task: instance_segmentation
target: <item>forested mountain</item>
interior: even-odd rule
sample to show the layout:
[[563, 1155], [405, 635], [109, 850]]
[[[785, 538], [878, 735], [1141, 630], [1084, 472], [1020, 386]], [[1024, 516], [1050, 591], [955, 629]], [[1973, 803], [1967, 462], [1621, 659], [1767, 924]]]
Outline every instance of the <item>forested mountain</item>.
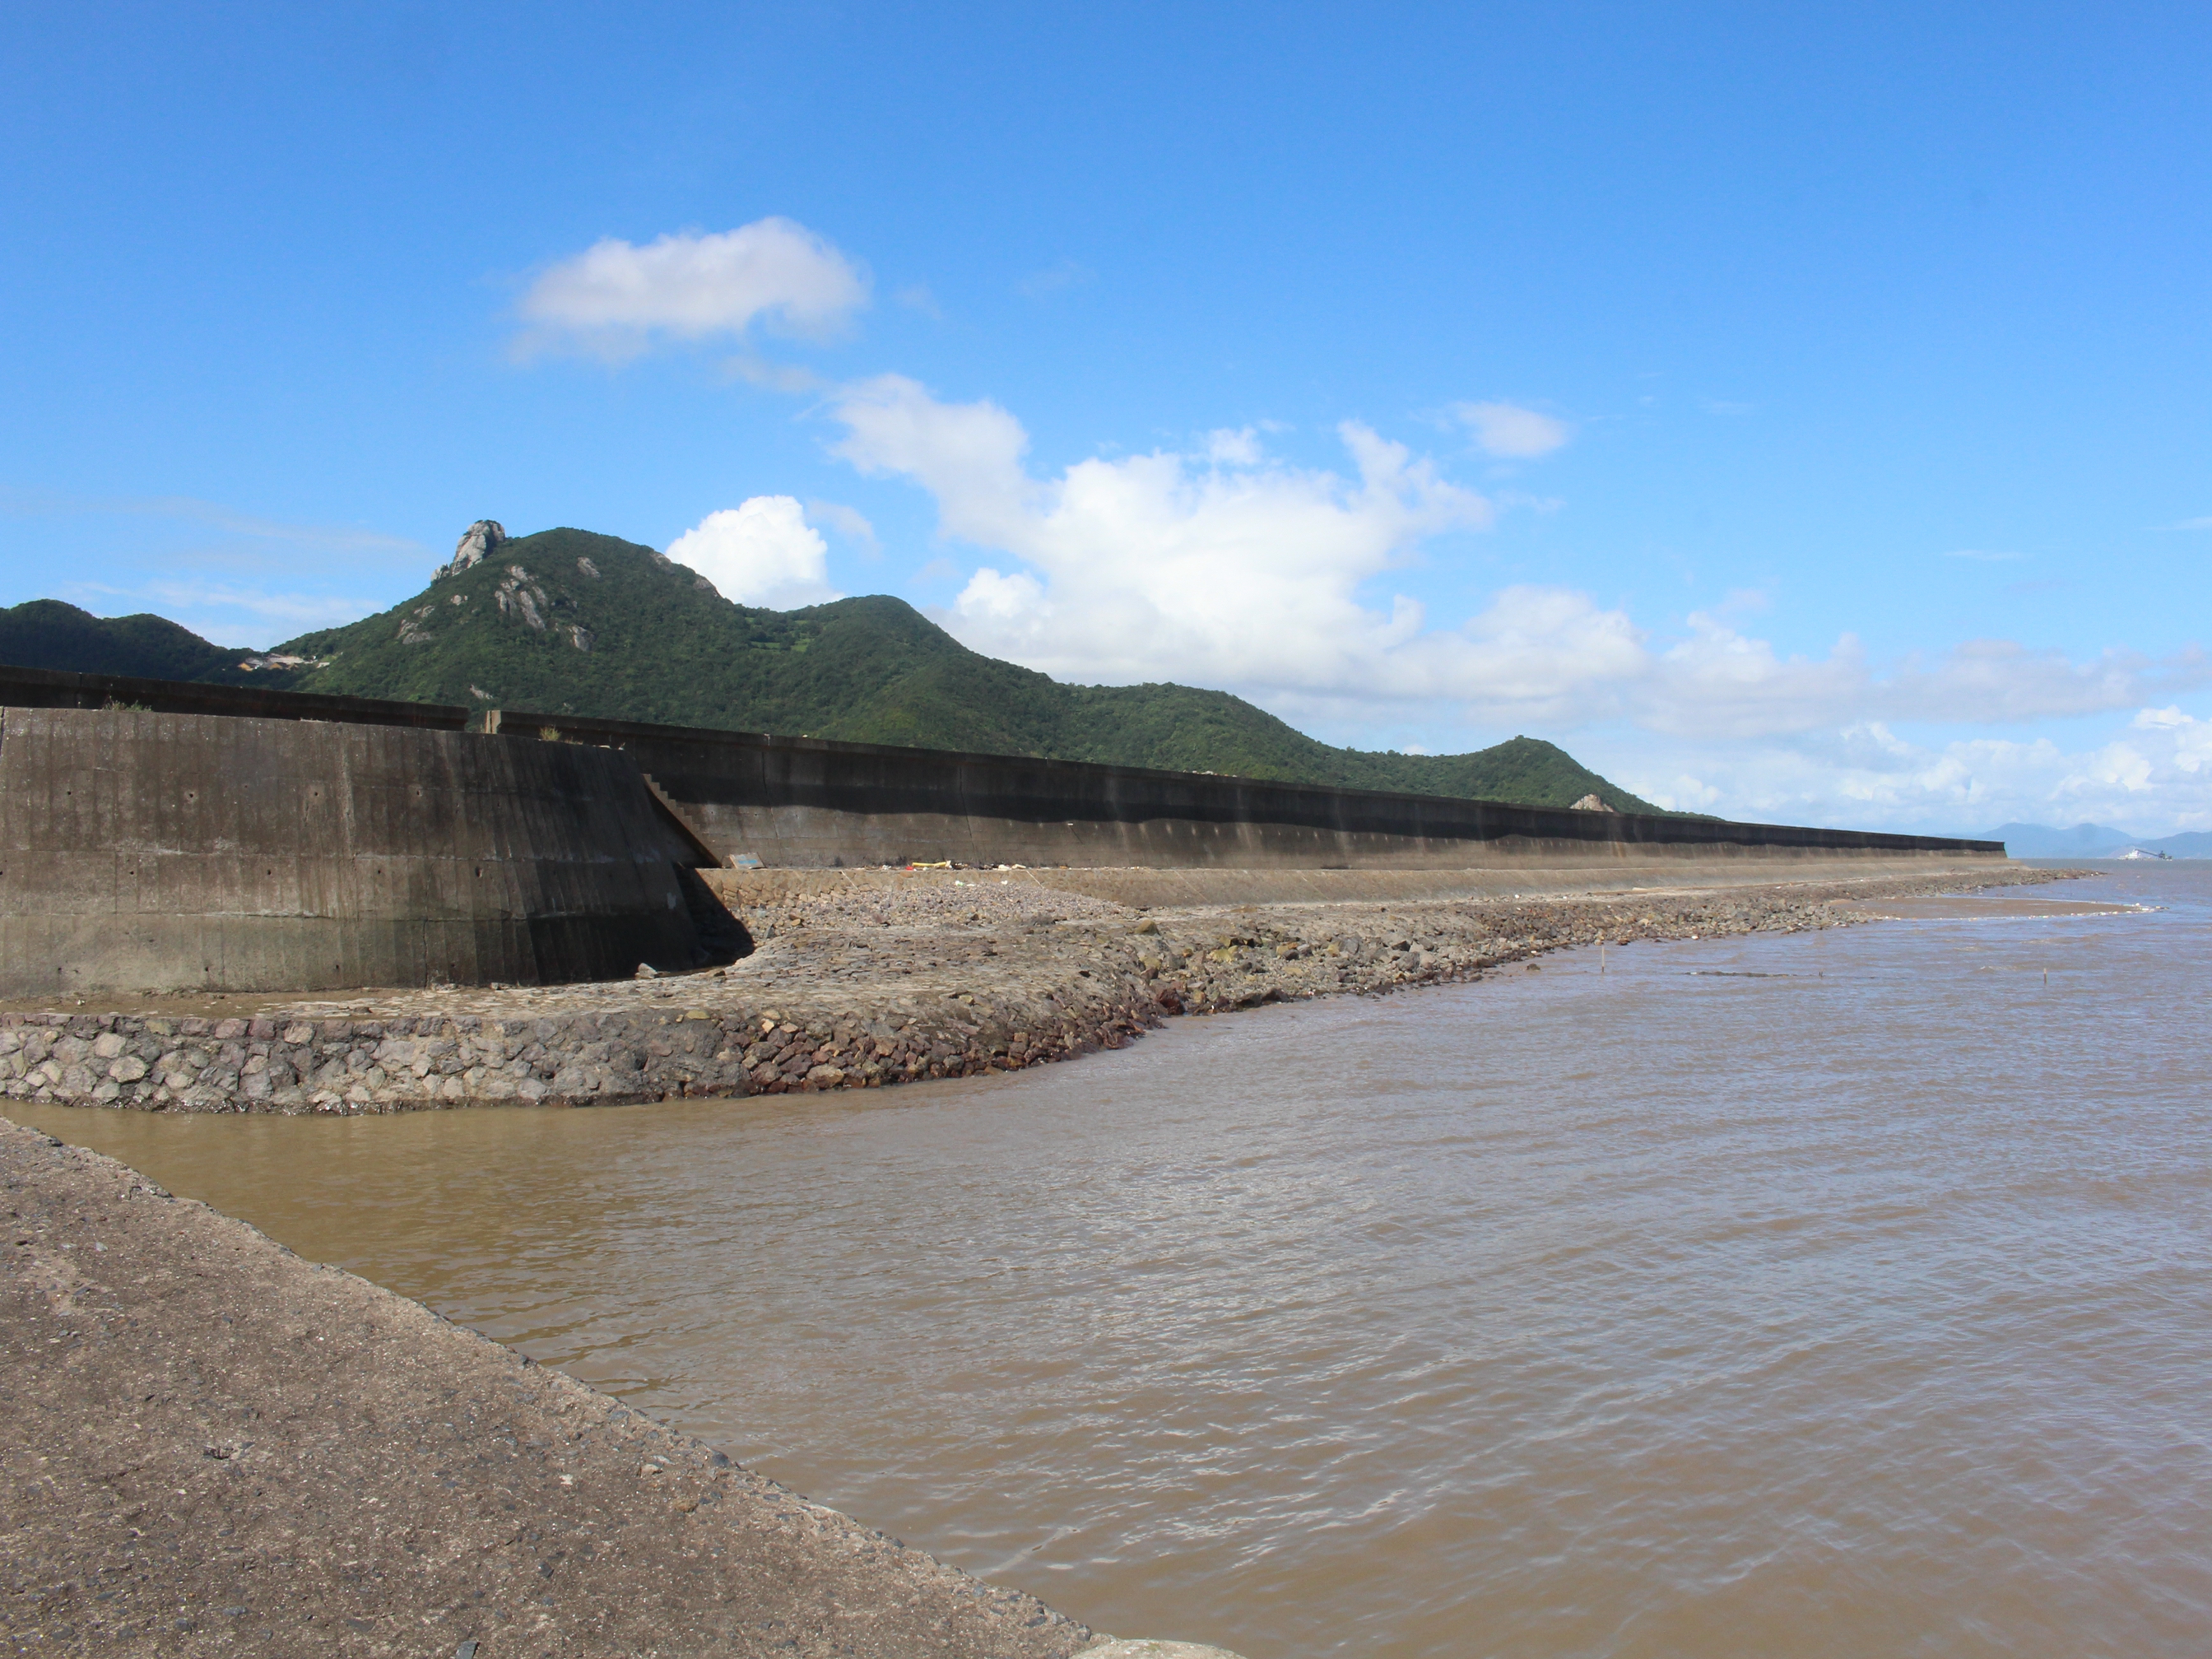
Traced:
[[[969, 650], [902, 601], [879, 595], [786, 612], [736, 606], [692, 571], [650, 548], [574, 529], [558, 529], [501, 542], [479, 563], [441, 571], [426, 591], [380, 615], [292, 640], [269, 654], [224, 651], [156, 617], [103, 621], [52, 600], [0, 611], [0, 661], [49, 666], [987, 752], [1017, 754], [1549, 805], [1595, 793], [1618, 811], [1656, 811], [1547, 743], [1522, 737], [1469, 755], [1427, 757], [1333, 748], [1231, 694], [1168, 684], [1122, 687], [1076, 687]], [[270, 663], [276, 655], [303, 659], [296, 667]]]
[[204, 682], [252, 683], [253, 675], [238, 666], [251, 653], [216, 647], [178, 624], [149, 613], [104, 620], [61, 600], [37, 599], [0, 610], [0, 662], [17, 666], [84, 672], [127, 673], [149, 678]]

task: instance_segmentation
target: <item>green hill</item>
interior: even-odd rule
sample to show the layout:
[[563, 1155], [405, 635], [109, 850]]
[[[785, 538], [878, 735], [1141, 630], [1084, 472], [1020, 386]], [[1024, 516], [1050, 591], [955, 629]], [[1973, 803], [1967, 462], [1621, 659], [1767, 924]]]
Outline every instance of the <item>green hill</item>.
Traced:
[[178, 624], [150, 613], [105, 620], [59, 600], [37, 599], [0, 610], [0, 662], [17, 666], [81, 672], [129, 673], [149, 678], [203, 682], [251, 683], [252, 676], [237, 666], [251, 653], [216, 647]]
[[[37, 665], [271, 685], [278, 688], [1078, 760], [1553, 806], [1595, 793], [1620, 811], [1656, 811], [1547, 743], [1522, 737], [1467, 756], [1422, 757], [1332, 748], [1230, 694], [1176, 685], [1077, 687], [969, 650], [901, 600], [878, 595], [787, 612], [744, 608], [722, 599], [704, 579], [650, 548], [574, 529], [558, 529], [506, 541], [479, 565], [437, 578], [425, 592], [379, 616], [289, 641], [275, 653], [308, 659], [301, 668], [240, 669], [247, 653], [223, 652], [154, 617], [103, 623], [49, 600], [0, 611], [0, 659]], [[35, 636], [48, 617], [76, 654], [67, 662], [35, 657]]]

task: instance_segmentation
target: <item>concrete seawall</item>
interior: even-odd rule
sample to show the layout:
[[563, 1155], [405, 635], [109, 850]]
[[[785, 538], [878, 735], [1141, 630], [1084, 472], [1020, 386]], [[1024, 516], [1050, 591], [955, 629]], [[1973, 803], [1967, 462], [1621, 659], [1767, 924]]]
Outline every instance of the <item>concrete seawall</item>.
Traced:
[[2002, 843], [1671, 817], [1593, 812], [1127, 768], [495, 711], [483, 723], [502, 736], [611, 745], [628, 754], [721, 863], [748, 854], [773, 867], [831, 867], [951, 860], [967, 864], [1240, 869], [1467, 870], [1494, 866], [1615, 866], [1663, 860], [1756, 860], [1774, 865], [1834, 856], [1956, 860], [2002, 860]]
[[697, 938], [678, 870], [696, 861], [691, 848], [665, 821], [630, 764], [611, 750], [573, 745], [501, 744], [454, 731], [136, 710], [9, 708], [0, 714], [0, 995], [21, 998], [112, 992], [558, 981], [628, 975], [641, 961], [690, 967]]
[[914, 863], [1050, 866], [1096, 872], [1085, 890], [1137, 904], [1492, 895], [1546, 881], [1557, 891], [1584, 886], [1814, 878], [1846, 865], [1870, 871], [1960, 871], [2002, 865], [2002, 844], [1712, 820], [1577, 811], [1116, 767], [425, 705], [0, 667], [0, 998], [574, 981], [734, 958], [747, 945], [702, 874], [750, 862], [791, 872]]

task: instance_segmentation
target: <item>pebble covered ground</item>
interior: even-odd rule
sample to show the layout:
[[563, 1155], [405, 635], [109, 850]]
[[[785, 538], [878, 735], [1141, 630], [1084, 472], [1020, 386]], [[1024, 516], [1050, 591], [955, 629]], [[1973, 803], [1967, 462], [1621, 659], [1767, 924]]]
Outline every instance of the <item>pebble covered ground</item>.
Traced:
[[994, 882], [830, 884], [735, 909], [757, 948], [728, 968], [672, 976], [558, 987], [365, 993], [333, 1002], [246, 997], [196, 1013], [67, 1011], [0, 1013], [0, 1093], [10, 1098], [151, 1110], [371, 1113], [501, 1103], [588, 1104], [864, 1087], [1020, 1067], [1121, 1046], [1169, 1017], [1474, 979], [1559, 948], [1827, 927], [1868, 920], [1850, 902], [2053, 880], [2065, 872], [1989, 870], [1552, 897], [1141, 909], [1047, 887]]

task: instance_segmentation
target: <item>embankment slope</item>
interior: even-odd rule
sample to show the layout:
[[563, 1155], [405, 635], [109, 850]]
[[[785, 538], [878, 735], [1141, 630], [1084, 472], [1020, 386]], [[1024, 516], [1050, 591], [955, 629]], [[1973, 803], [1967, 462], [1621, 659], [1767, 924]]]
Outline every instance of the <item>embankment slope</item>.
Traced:
[[617, 1654], [846, 1655], [860, 1659], [1066, 1659], [1095, 1635], [1026, 1595], [987, 1584], [731, 1464], [720, 1455], [352, 1274], [306, 1262], [246, 1224], [167, 1194], [124, 1165], [0, 1120], [0, 1179], [9, 1215], [0, 1340], [9, 1356], [0, 1458], [9, 1473], [0, 1616], [11, 1651], [111, 1658], [219, 1653], [447, 1656], [473, 1638], [485, 1659]]
[[1833, 927], [1866, 919], [1850, 902], [2052, 880], [2059, 872], [2014, 867], [1665, 890], [1571, 891], [1538, 896], [1176, 908], [1143, 913], [1111, 899], [1012, 880], [971, 883], [950, 872], [717, 872], [726, 894], [760, 948], [726, 969], [680, 976], [555, 987], [365, 992], [333, 1002], [274, 996], [191, 998], [0, 1012], [0, 1091], [11, 1099], [169, 1111], [365, 1114], [503, 1103], [589, 1104], [865, 1087], [1019, 1068], [1121, 1045], [1170, 1015], [1466, 981], [1562, 947]]

